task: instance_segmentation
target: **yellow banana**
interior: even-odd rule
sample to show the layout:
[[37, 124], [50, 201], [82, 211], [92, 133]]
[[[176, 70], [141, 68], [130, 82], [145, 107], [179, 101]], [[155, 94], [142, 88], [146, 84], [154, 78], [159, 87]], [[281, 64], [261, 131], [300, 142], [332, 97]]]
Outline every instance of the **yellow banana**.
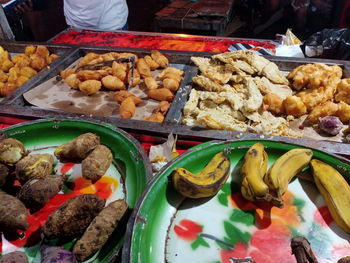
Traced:
[[314, 180], [318, 189], [325, 200], [329, 210], [332, 216], [335, 221], [345, 232], [350, 233], [350, 186], [344, 178], [336, 169], [331, 166], [316, 159], [313, 159], [311, 162]]
[[174, 188], [184, 196], [191, 198], [196, 198], [209, 197], [215, 195], [221, 188], [225, 183], [229, 175], [230, 167], [230, 161], [227, 157], [224, 151], [215, 155], [201, 172], [197, 174], [194, 174], [183, 168], [176, 168], [172, 175], [172, 179]]
[[311, 159], [313, 154], [312, 150], [308, 149], [293, 149], [287, 152], [278, 158], [270, 168], [264, 178], [265, 183], [269, 186], [270, 191], [274, 192], [277, 198], [281, 198], [286, 191], [287, 191], [288, 185], [292, 178], [298, 174], [302, 169], [308, 165]]
[[242, 180], [241, 187], [241, 192], [244, 197], [248, 200], [253, 201], [257, 198], [264, 198], [269, 192], [269, 188], [263, 180], [267, 168], [268, 158], [267, 154], [264, 149], [264, 145], [257, 143], [252, 146], [249, 149], [246, 153], [244, 158], [244, 162], [241, 171]]

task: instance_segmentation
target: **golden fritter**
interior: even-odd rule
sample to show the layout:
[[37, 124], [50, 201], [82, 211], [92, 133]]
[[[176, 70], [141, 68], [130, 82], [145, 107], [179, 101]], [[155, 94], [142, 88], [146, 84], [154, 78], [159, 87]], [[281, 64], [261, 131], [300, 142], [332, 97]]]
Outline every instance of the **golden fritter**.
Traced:
[[60, 57], [56, 54], [51, 54], [48, 58], [47, 62], [49, 63], [47, 64], [50, 64], [55, 61], [55, 60], [59, 58]]
[[344, 78], [346, 79], [342, 79], [340, 83], [339, 83], [337, 87], [337, 91], [335, 95], [335, 100], [339, 102], [340, 101], [342, 101], [348, 104], [350, 104], [350, 78]]
[[26, 46], [24, 54], [25, 53], [29, 58], [30, 56], [31, 55], [35, 53], [37, 48], [35, 47], [37, 46], [29, 45], [31, 46]]
[[127, 74], [127, 68], [125, 64], [119, 63], [115, 61], [112, 65], [112, 74], [116, 77], [118, 77], [121, 81], [125, 82]]
[[19, 68], [14, 67], [12, 68], [11, 68], [9, 72], [8, 79], [7, 81], [12, 83], [16, 83], [17, 80], [20, 75], [20, 71]]
[[81, 82], [78, 78], [76, 73], [72, 73], [74, 74], [71, 74], [67, 77], [64, 79], [68, 86], [69, 86], [74, 89], [79, 89], [79, 85]]
[[46, 59], [42, 57], [35, 53], [36, 54], [31, 55], [30, 58], [30, 67], [31, 67], [37, 71], [39, 71], [46, 67], [47, 65]]
[[169, 72], [165, 74], [160, 77], [158, 75], [159, 79], [163, 80], [166, 79], [172, 79], [180, 83], [182, 79], [181, 75], [175, 73]]
[[148, 90], [149, 89], [157, 89], [158, 87], [158, 83], [156, 81], [153, 77], [146, 77], [144, 80], [145, 84]]
[[79, 85], [79, 90], [83, 92], [88, 95], [91, 95], [95, 93], [101, 89], [102, 83], [100, 81], [96, 80], [88, 80], [81, 82]]
[[49, 57], [50, 53], [47, 47], [45, 46], [40, 45], [38, 46], [37, 46], [35, 54], [36, 54], [41, 57], [45, 59], [46, 61], [48, 57]]
[[[134, 74], [132, 86], [133, 87], [137, 86], [140, 82], [140, 75], [137, 69], [134, 69]], [[128, 83], [130, 82], [132, 70], [131, 69], [128, 71], [127, 78]]]
[[151, 52], [151, 56], [154, 61], [158, 64], [159, 64], [160, 67], [164, 68], [168, 66], [169, 62], [169, 60], [162, 54], [157, 50], [152, 50]]
[[153, 60], [151, 56], [147, 55], [144, 58], [146, 62], [149, 66], [151, 70], [154, 70], [158, 68], [159, 66], [159, 64]]
[[148, 117], [144, 117], [143, 120], [152, 122], [156, 122], [161, 123], [163, 122], [165, 117], [164, 116], [164, 115], [159, 112], [155, 113], [151, 115]]
[[79, 61], [78, 66], [79, 67], [87, 64], [93, 60], [98, 58], [101, 55], [94, 53], [90, 52], [92, 53], [88, 53]]
[[170, 78], [167, 78], [163, 80], [163, 87], [168, 89], [172, 91], [172, 92], [176, 92], [178, 89], [180, 85], [178, 81]]
[[5, 97], [3, 96], [7, 96], [9, 95], [18, 88], [17, 84], [15, 83], [11, 83], [7, 82], [7, 84], [6, 82], [2, 88], [0, 86], [0, 96]]
[[268, 93], [264, 96], [263, 101], [263, 109], [278, 114], [284, 113], [283, 101], [280, 97], [275, 94], [271, 93]]
[[175, 67], [168, 67], [166, 68], [160, 73], [158, 77], [161, 79], [164, 78], [165, 75], [169, 73], [178, 75], [183, 76], [184, 72], [184, 71], [179, 69]]
[[350, 118], [350, 105], [342, 101], [339, 104], [338, 110], [336, 114], [339, 118], [344, 124], [349, 124]]
[[142, 58], [138, 60], [136, 64], [136, 67], [141, 76], [141, 77], [145, 78], [148, 77], [152, 77], [150, 68], [146, 62], [143, 58]]
[[316, 106], [329, 100], [333, 99], [334, 94], [335, 90], [335, 87], [329, 86], [327, 87], [323, 87], [308, 89], [305, 90], [296, 94], [296, 96], [300, 98], [307, 108], [308, 112], [309, 112]]
[[30, 79], [31, 78], [38, 73], [34, 69], [30, 67], [23, 67], [21, 68], [20, 69], [20, 75], [23, 76], [24, 76]]
[[101, 78], [101, 76], [99, 72], [94, 70], [80, 70], [82, 71], [78, 71], [77, 74], [78, 79], [82, 81], [89, 80], [100, 80]]
[[60, 76], [64, 79], [68, 77], [70, 75], [75, 73], [75, 69], [71, 68], [69, 69], [63, 70], [60, 72]]
[[287, 96], [285, 100], [283, 102], [283, 106], [285, 111], [287, 115], [291, 115], [295, 117], [299, 117], [307, 113], [307, 109], [306, 107], [300, 98], [295, 96]]
[[15, 55], [12, 59], [12, 62], [18, 67], [26, 67], [30, 65], [30, 59], [27, 55], [23, 54], [17, 54], [19, 55]]
[[136, 110], [136, 106], [132, 98], [133, 97], [129, 97], [122, 101], [122, 102], [119, 109], [119, 113], [121, 118], [128, 118], [128, 119], [132, 118], [135, 114]]
[[168, 101], [161, 101], [155, 110], [155, 113], [162, 113], [160, 114], [165, 115], [169, 109], [171, 105]]
[[307, 120], [311, 122], [312, 123], [318, 123], [320, 118], [327, 116], [336, 116], [336, 114], [338, 110], [338, 104], [334, 103], [330, 101], [327, 101], [327, 102], [320, 104], [314, 107], [309, 114], [307, 118]]
[[124, 82], [123, 82], [118, 78], [114, 76], [109, 75], [104, 77], [101, 80], [104, 87], [110, 90], [125, 90], [126, 88]]
[[0, 82], [6, 82], [8, 78], [8, 75], [4, 72], [1, 70], [0, 71]]
[[25, 76], [19, 76], [16, 81], [17, 86], [19, 87], [23, 85], [23, 84], [29, 80], [29, 78]]
[[7, 59], [5, 60], [1, 63], [1, 67], [0, 70], [5, 71], [3, 72], [8, 72], [10, 69], [11, 68], [14, 66], [14, 63], [10, 60]]
[[158, 101], [172, 101], [174, 98], [174, 96], [170, 90], [165, 88], [159, 88], [161, 89], [156, 89], [148, 90], [147, 94], [149, 98], [151, 98]]
[[102, 54], [101, 56], [103, 60], [103, 61], [107, 61], [114, 60], [115, 59], [113, 55], [110, 53], [104, 53], [106, 54]]
[[117, 101], [120, 105], [126, 98], [130, 97], [132, 98], [135, 104], [136, 105], [137, 105], [142, 102], [142, 99], [132, 94], [125, 90], [120, 90], [122, 91], [115, 92], [114, 96], [116, 103]]

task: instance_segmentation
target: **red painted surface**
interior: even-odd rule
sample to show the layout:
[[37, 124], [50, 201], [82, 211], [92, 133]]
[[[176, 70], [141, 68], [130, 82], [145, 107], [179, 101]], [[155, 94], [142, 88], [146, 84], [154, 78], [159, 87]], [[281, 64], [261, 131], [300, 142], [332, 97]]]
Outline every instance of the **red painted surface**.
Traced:
[[174, 228], [174, 230], [178, 237], [184, 240], [189, 241], [194, 241], [202, 231], [202, 227], [195, 222], [190, 220], [184, 219], [179, 222], [179, 225], [175, 225]]

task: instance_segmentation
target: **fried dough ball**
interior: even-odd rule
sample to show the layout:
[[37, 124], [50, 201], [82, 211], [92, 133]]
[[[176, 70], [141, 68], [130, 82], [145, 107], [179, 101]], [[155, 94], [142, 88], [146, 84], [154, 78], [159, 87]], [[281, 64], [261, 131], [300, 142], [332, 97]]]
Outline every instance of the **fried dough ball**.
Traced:
[[123, 52], [124, 53], [119, 53], [118, 58], [118, 59], [123, 58], [134, 56], [135, 62], [139, 61], [138, 60], [138, 56], [137, 55], [133, 53]]
[[1, 70], [0, 71], [0, 82], [6, 82], [8, 79], [8, 75]]
[[163, 114], [159, 112], [155, 113], [151, 115], [149, 117], [145, 117], [142, 119], [146, 121], [155, 122], [162, 123], [164, 121], [164, 117], [165, 118]]
[[350, 104], [350, 78], [344, 78], [346, 79], [342, 79], [340, 83], [338, 84], [337, 88], [337, 92], [335, 95], [335, 100], [339, 102], [340, 101], [342, 101], [348, 104]]
[[122, 102], [119, 109], [119, 113], [121, 118], [125, 118], [129, 119], [133, 117], [136, 111], [136, 106], [132, 97], [129, 97], [122, 101]]
[[350, 105], [345, 103], [346, 102], [341, 101], [339, 104], [338, 110], [336, 114], [343, 123], [348, 124], [348, 123], [350, 120]]
[[115, 92], [114, 96], [116, 103], [117, 101], [120, 105], [126, 98], [130, 97], [132, 98], [135, 104], [136, 105], [137, 105], [142, 102], [142, 99], [132, 94], [125, 90], [120, 90], [122, 91]]
[[34, 69], [30, 67], [23, 67], [21, 68], [20, 69], [20, 75], [23, 76], [24, 76], [30, 79], [31, 78], [38, 73]]
[[92, 53], [87, 53], [78, 63], [78, 67], [88, 64], [88, 63], [97, 58], [101, 55], [94, 53], [90, 52]]
[[24, 53], [29, 57], [36, 52], [37, 47], [32, 45], [28, 46], [26, 46], [25, 51]]
[[167, 78], [163, 80], [163, 87], [168, 89], [172, 91], [172, 92], [176, 92], [178, 89], [180, 85], [180, 84], [177, 80], [169, 78]]
[[98, 69], [100, 70], [95, 70], [100, 74], [100, 78], [102, 78], [109, 75], [108, 71], [103, 69]]
[[5, 60], [1, 63], [1, 67], [0, 69], [5, 72], [8, 72], [10, 69], [11, 68], [15, 65], [14, 64], [11, 60], [7, 59]]
[[82, 82], [77, 86], [79, 86], [79, 90], [83, 92], [88, 95], [91, 95], [95, 93], [101, 89], [102, 83], [100, 81], [96, 80], [87, 80]]
[[172, 101], [174, 98], [174, 96], [170, 90], [165, 88], [162, 88], [158, 89], [148, 90], [147, 95], [152, 99], [154, 99], [158, 101]]
[[[133, 87], [137, 86], [140, 82], [140, 75], [137, 69], [135, 67], [134, 72], [133, 82], [131, 86]], [[128, 83], [130, 82], [132, 70], [131, 69], [128, 71], [127, 78]]]
[[113, 55], [110, 53], [104, 53], [106, 54], [102, 54], [101, 56], [103, 60], [103, 61], [107, 61], [114, 60], [115, 59]]
[[60, 76], [64, 79], [68, 77], [70, 75], [75, 73], [75, 69], [71, 68], [69, 69], [63, 70], [60, 72]]
[[154, 70], [158, 68], [159, 66], [159, 64], [153, 60], [151, 56], [147, 55], [144, 58], [144, 59], [152, 71], [153, 70]]
[[151, 90], [149, 89], [156, 89], [158, 88], [158, 84], [154, 78], [152, 77], [146, 77], [144, 80], [145, 84], [147, 88], [147, 89]]
[[27, 55], [23, 54], [19, 54], [17, 55], [16, 55], [12, 58], [12, 62], [16, 65], [14, 66], [21, 67], [26, 67], [30, 65], [30, 59]]
[[29, 80], [29, 78], [25, 76], [19, 76], [16, 81], [17, 86], [19, 87], [23, 85], [23, 84]]
[[38, 45], [40, 46], [37, 46], [35, 54], [36, 54], [41, 57], [45, 59], [46, 61], [48, 57], [49, 57], [50, 53], [47, 47], [42, 45]]
[[317, 105], [325, 102], [332, 99], [335, 91], [334, 87], [329, 86], [327, 87], [323, 87], [308, 89], [305, 90], [296, 94], [297, 97], [299, 97], [307, 108], [308, 112], [312, 110]]
[[115, 61], [112, 65], [112, 74], [116, 77], [120, 79], [121, 81], [125, 82], [127, 75], [127, 66], [126, 68], [125, 64], [119, 63]]
[[283, 101], [278, 95], [271, 93], [267, 93], [263, 98], [263, 109], [278, 114], [284, 113]]
[[17, 80], [20, 74], [20, 72], [19, 68], [15, 67], [14, 67], [10, 69], [8, 77], [8, 82], [13, 83], [15, 83]]
[[46, 67], [47, 65], [46, 59], [42, 57], [35, 53], [36, 54], [31, 55], [30, 60], [30, 67], [31, 67], [37, 71], [39, 71]]
[[141, 76], [141, 77], [145, 78], [148, 77], [152, 77], [150, 68], [143, 58], [141, 58], [141, 60], [140, 58], [136, 64], [136, 67]]
[[285, 100], [283, 102], [283, 106], [285, 110], [286, 114], [291, 115], [295, 117], [299, 117], [307, 113], [307, 109], [306, 107], [300, 98], [295, 96], [287, 96]]
[[102, 78], [101, 80], [104, 87], [110, 90], [125, 90], [126, 88], [124, 82], [123, 82], [118, 78], [114, 76], [109, 75], [107, 76]]
[[48, 59], [47, 61], [49, 65], [50, 64], [53, 63], [55, 60], [59, 58], [60, 57], [56, 54], [51, 54]]
[[0, 96], [4, 97], [9, 95], [18, 88], [17, 84], [15, 83], [10, 83], [8, 82], [7, 84], [6, 82], [2, 88], [0, 86]]
[[328, 101], [319, 105], [318, 105], [312, 109], [307, 118], [307, 120], [311, 122], [312, 123], [318, 123], [320, 118], [327, 116], [335, 116], [338, 110], [338, 104], [334, 103], [330, 101]]
[[101, 76], [99, 72], [94, 70], [80, 70], [82, 71], [78, 71], [77, 74], [78, 79], [82, 81], [89, 80], [100, 80], [101, 78]]
[[162, 113], [160, 114], [165, 115], [169, 109], [171, 105], [168, 101], [161, 101], [155, 110], [155, 113]]
[[154, 61], [158, 64], [159, 64], [160, 67], [164, 68], [168, 66], [169, 62], [169, 60], [162, 54], [157, 50], [152, 50], [151, 52], [151, 56]]
[[77, 78], [77, 74], [73, 73], [75, 74], [70, 74], [69, 76], [65, 78], [65, 83], [66, 81], [67, 85], [74, 89], [79, 89], [79, 84], [82, 82]]

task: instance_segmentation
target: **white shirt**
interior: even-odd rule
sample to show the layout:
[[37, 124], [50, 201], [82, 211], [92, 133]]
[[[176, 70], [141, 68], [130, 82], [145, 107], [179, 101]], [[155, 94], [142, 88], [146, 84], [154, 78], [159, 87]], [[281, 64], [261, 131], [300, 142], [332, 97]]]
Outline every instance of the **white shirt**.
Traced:
[[127, 5], [126, 0], [64, 0], [64, 12], [67, 24], [73, 27], [81, 29], [87, 29], [105, 31], [112, 31], [120, 29], [126, 24], [128, 15], [128, 9]]

